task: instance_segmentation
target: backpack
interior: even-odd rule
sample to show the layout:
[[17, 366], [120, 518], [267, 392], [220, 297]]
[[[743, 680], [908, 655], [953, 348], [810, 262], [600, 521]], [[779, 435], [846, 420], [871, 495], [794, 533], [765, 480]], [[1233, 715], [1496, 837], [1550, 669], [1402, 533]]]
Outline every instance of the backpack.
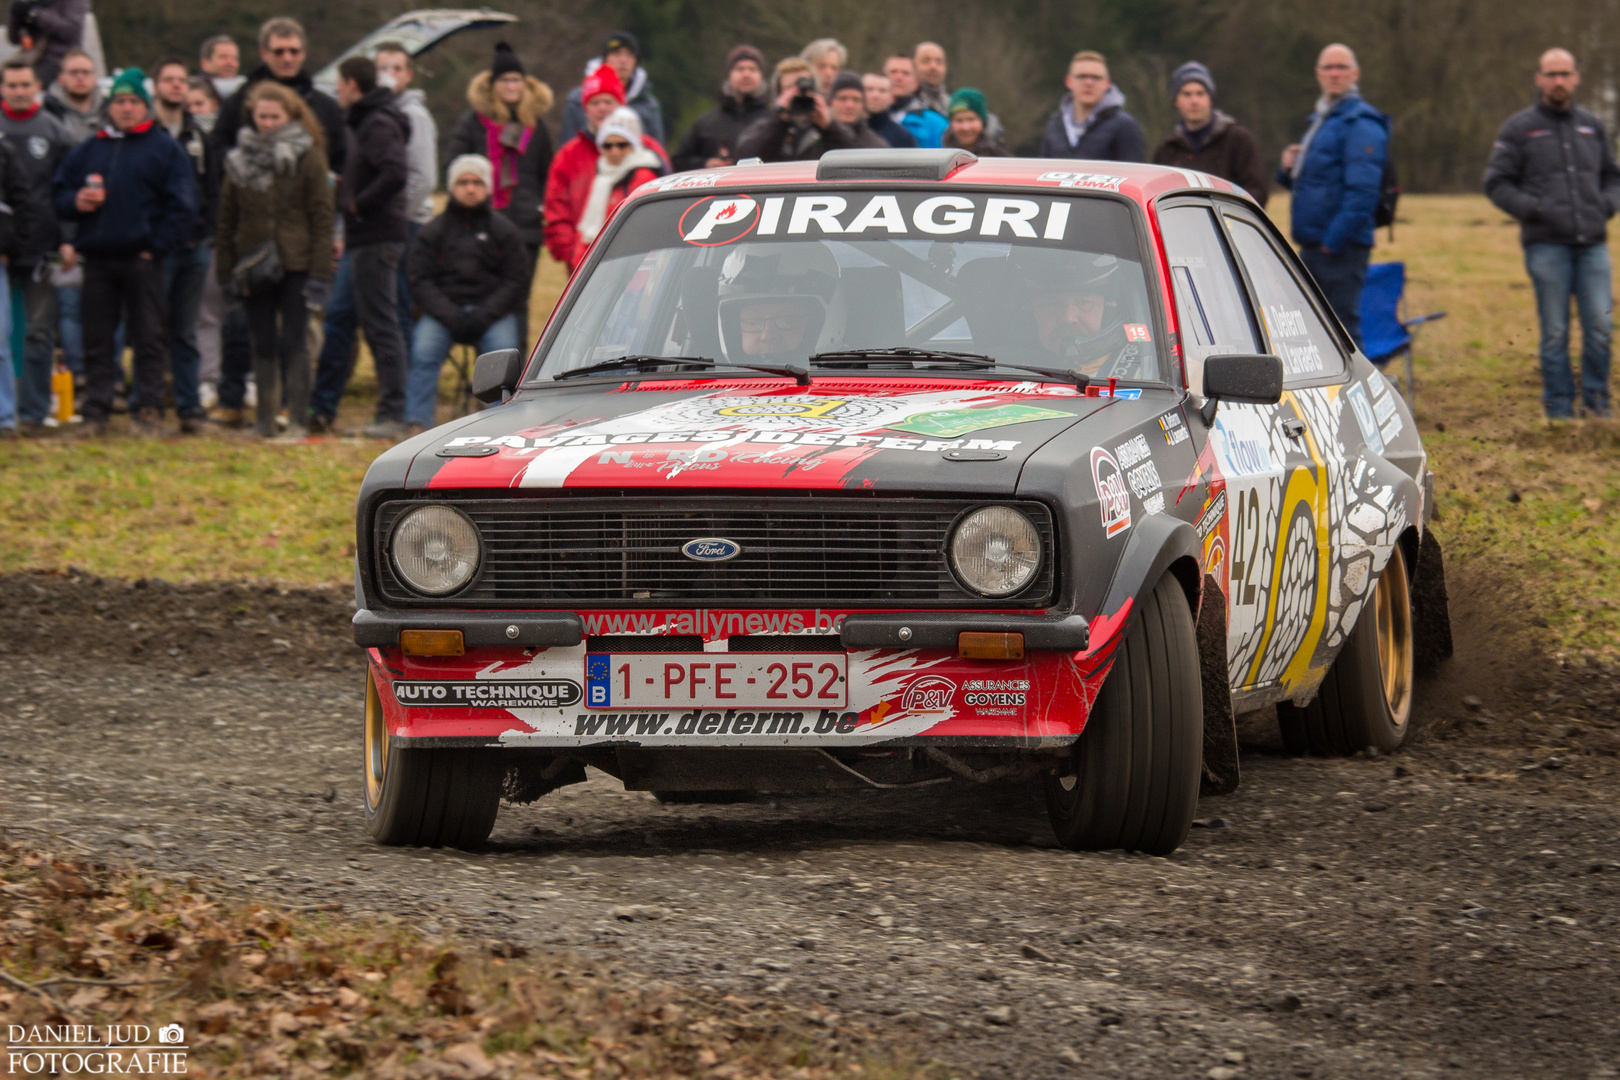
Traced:
[[1391, 157], [1386, 153], [1386, 159], [1381, 176], [1378, 199], [1374, 211], [1373, 219], [1375, 227], [1388, 227], [1390, 231], [1390, 239], [1394, 237], [1393, 228], [1396, 218], [1396, 211], [1401, 191], [1395, 167]]

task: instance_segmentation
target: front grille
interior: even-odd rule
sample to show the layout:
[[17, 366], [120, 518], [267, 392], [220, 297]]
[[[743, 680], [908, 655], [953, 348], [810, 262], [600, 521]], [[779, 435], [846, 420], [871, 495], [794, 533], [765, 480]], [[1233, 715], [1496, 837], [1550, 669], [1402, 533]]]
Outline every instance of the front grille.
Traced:
[[[461, 594], [438, 600], [416, 596], [397, 579], [388, 556], [388, 538], [395, 521], [420, 500], [393, 500], [378, 507], [374, 533], [380, 591], [386, 600], [414, 606], [471, 607], [735, 605], [763, 608], [780, 605], [1041, 607], [1050, 603], [1054, 586], [1052, 518], [1043, 504], [1007, 500], [1030, 516], [1042, 536], [1044, 561], [1034, 581], [1019, 596], [989, 601], [967, 592], [952, 575], [944, 552], [952, 524], [965, 512], [988, 502], [932, 499], [707, 497], [449, 500], [479, 528], [485, 549], [479, 577]], [[697, 538], [724, 538], [738, 543], [742, 553], [724, 562], [704, 563], [683, 556], [682, 545]]]

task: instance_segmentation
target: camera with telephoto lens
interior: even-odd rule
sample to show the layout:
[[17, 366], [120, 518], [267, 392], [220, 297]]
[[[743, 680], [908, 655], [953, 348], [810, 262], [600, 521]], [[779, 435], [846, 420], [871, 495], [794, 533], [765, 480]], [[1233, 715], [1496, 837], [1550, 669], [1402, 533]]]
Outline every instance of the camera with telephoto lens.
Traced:
[[790, 116], [813, 116], [818, 106], [814, 94], [816, 84], [814, 79], [808, 76], [801, 76], [796, 83], [797, 94], [789, 101], [787, 109]]

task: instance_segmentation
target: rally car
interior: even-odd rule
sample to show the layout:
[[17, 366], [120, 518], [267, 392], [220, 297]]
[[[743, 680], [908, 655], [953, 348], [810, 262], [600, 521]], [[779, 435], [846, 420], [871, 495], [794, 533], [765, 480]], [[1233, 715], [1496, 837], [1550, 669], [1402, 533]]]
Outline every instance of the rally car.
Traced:
[[369, 651], [364, 736], [368, 827], [380, 843], [476, 846], [489, 835], [501, 797], [526, 802], [597, 769], [666, 798], [968, 781], [1043, 784], [1056, 837], [1070, 848], [1170, 852], [1184, 840], [1200, 794], [1237, 784], [1235, 714], [1275, 705], [1290, 748], [1324, 754], [1397, 749], [1411, 737], [1414, 669], [1450, 651], [1439, 546], [1428, 531], [1433, 481], [1412, 415], [1392, 385], [1356, 349], [1283, 239], [1240, 188], [1174, 167], [978, 158], [956, 150], [830, 152], [817, 163], [739, 166], [667, 177], [639, 189], [609, 221], [528, 358], [510, 350], [477, 359], [477, 393], [496, 406], [396, 445], [371, 466], [358, 501], [355, 640]]

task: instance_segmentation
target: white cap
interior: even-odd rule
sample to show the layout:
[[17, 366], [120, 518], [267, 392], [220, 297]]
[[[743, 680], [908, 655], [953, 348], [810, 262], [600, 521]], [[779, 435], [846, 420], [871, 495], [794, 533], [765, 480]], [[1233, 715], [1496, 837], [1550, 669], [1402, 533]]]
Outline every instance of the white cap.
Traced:
[[642, 147], [642, 128], [640, 119], [637, 113], [629, 107], [617, 107], [601, 124], [595, 137], [599, 149], [606, 139], [613, 135], [618, 135], [631, 144], [632, 150]]
[[493, 172], [491, 162], [483, 155], [465, 154], [455, 158], [448, 167], [446, 177], [447, 186], [453, 187], [457, 179], [465, 174], [472, 173], [488, 187], [493, 187]]

